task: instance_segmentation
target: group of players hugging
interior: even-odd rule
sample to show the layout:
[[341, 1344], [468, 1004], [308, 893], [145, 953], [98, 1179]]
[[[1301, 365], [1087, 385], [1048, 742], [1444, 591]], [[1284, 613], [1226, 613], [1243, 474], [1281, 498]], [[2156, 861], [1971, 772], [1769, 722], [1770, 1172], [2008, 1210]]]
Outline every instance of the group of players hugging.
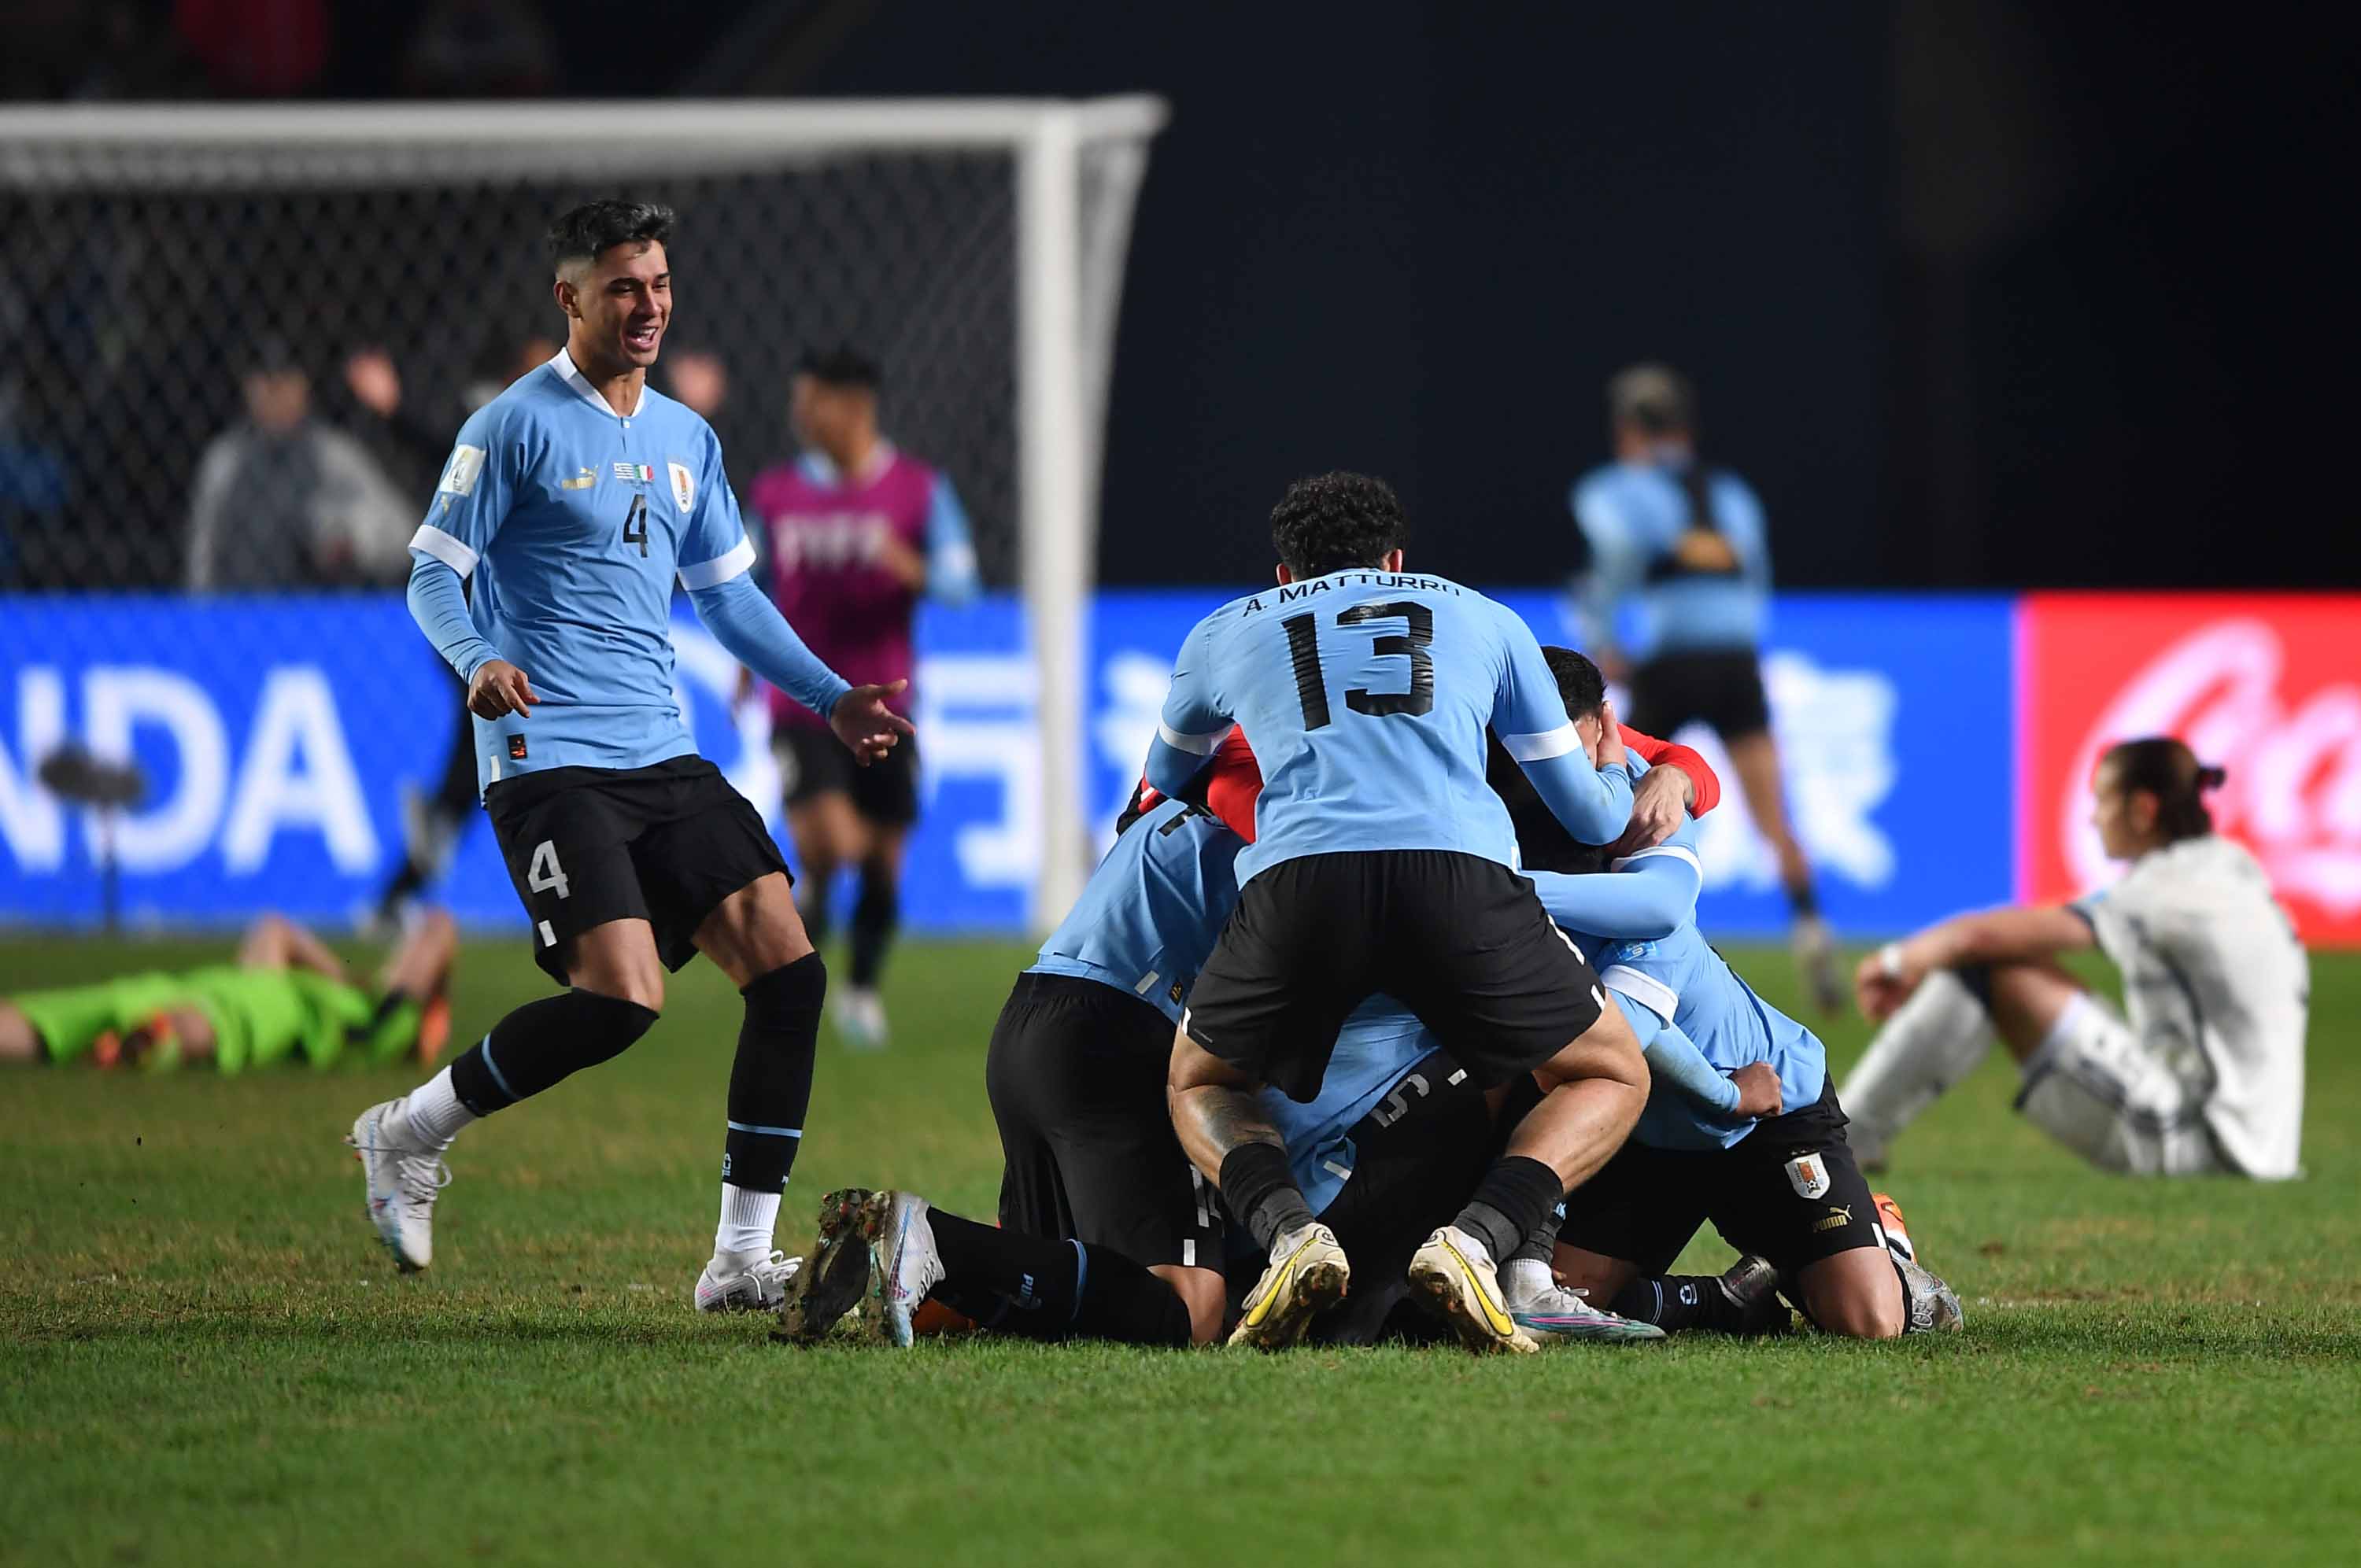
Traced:
[[[1006, 1157], [997, 1225], [952, 1215], [906, 1190], [830, 1192], [807, 1257], [772, 1246], [783, 1190], [803, 1136], [828, 975], [762, 817], [697, 755], [674, 698], [669, 614], [675, 581], [732, 655], [820, 720], [862, 768], [906, 745], [905, 680], [853, 685], [809, 650], [749, 575], [755, 561], [711, 428], [645, 382], [672, 315], [669, 210], [608, 200], [565, 214], [547, 236], [566, 346], [468, 418], [412, 544], [412, 613], [468, 687], [485, 805], [556, 993], [515, 1009], [406, 1096], [365, 1110], [351, 1127], [375, 1231], [402, 1270], [428, 1267], [446, 1150], [462, 1129], [628, 1048], [658, 1020], [666, 972], [702, 951], [741, 990], [745, 1011], [727, 1092], [719, 1217], [696, 1308], [776, 1312], [790, 1341], [845, 1333], [901, 1346], [933, 1326], [1176, 1346], [1450, 1337], [1478, 1352], [1793, 1327], [1868, 1338], [1960, 1327], [1959, 1298], [1917, 1262], [1896, 1207], [1865, 1184], [1817, 1037], [1754, 994], [1698, 932], [1696, 825], [1720, 790], [1697, 754], [1621, 729], [1595, 667], [1476, 592], [1403, 567], [1406, 518], [1382, 481], [1334, 473], [1291, 486], [1272, 514], [1277, 582], [1206, 616], [1184, 642], [1140, 788], [1082, 897], [1013, 988], [991, 1037], [985, 1080]], [[1869, 959], [1857, 984], [1894, 1018], [1866, 1068], [1882, 1145], [1990, 1042], [1960, 1012], [1980, 972], [2003, 1036], [2102, 1165], [2194, 1169], [2136, 1150], [2210, 1149], [2252, 1174], [2272, 1174], [2208, 1102], [2184, 1117], [2148, 1095], [2099, 1095], [2131, 1034], [2047, 959], [2117, 918], [2108, 911], [2032, 927], [1938, 928]], [[2176, 741], [2101, 772], [2121, 802], [2109, 846], [2167, 870], [2124, 883], [2125, 909], [2202, 845], [2202, 773]], [[1667, 1273], [1708, 1218], [1743, 1257], [1719, 1277]], [[2300, 1099], [2301, 949], [2257, 959], [2293, 1002]], [[902, 554], [924, 553], [923, 506]]]

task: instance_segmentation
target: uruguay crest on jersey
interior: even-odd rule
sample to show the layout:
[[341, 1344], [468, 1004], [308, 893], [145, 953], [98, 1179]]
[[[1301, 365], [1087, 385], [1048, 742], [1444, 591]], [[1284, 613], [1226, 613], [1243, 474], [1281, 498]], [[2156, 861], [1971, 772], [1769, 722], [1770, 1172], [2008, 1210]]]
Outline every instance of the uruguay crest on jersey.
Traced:
[[682, 462], [671, 461], [667, 465], [673, 493], [680, 511], [686, 515], [693, 510], [695, 482], [690, 469]]

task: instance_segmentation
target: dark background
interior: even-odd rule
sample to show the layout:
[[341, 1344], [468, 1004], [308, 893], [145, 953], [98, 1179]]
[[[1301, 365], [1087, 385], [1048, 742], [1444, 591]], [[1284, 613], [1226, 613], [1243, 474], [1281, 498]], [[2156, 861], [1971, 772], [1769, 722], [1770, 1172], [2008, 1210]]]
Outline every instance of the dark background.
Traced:
[[[2352, 49], [2312, 12], [2164, 15], [2124, 5], [1955, 0], [1913, 5], [1465, 5], [1409, 0], [1148, 7], [930, 0], [782, 0], [650, 11], [616, 1], [446, 0], [417, 9], [286, 0], [89, 4], [27, 5], [0, 89], [17, 96], [344, 96], [509, 93], [1085, 94], [1146, 89], [1169, 96], [1176, 118], [1155, 149], [1132, 246], [1107, 444], [1102, 575], [1112, 582], [1238, 580], [1268, 569], [1263, 519], [1287, 479], [1322, 467], [1359, 466], [1392, 478], [1412, 507], [1418, 565], [1487, 583], [1554, 580], [1580, 559], [1564, 500], [1571, 478], [1605, 455], [1600, 383], [1632, 358], [1668, 358], [1700, 386], [1708, 455], [1752, 478], [1770, 507], [1778, 574], [1787, 585], [2332, 587], [2361, 582], [2361, 549], [2340, 490], [2352, 177], [2329, 151], [2354, 132]], [[498, 71], [421, 67], [406, 38], [453, 19], [504, 44], [459, 54]], [[236, 30], [318, 43], [257, 63]]]

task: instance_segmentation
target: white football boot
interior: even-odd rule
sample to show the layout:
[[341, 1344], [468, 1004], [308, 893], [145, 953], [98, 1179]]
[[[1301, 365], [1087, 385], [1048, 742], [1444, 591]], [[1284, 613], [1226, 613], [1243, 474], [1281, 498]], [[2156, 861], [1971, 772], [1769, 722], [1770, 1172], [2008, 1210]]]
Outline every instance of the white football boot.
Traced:
[[1443, 1318], [1465, 1345], [1478, 1353], [1533, 1354], [1541, 1347], [1510, 1314], [1500, 1291], [1495, 1266], [1485, 1243], [1453, 1224], [1434, 1230], [1413, 1255], [1408, 1272], [1410, 1284], [1428, 1308]]
[[864, 1210], [862, 1230], [870, 1239], [881, 1307], [875, 1330], [894, 1346], [906, 1348], [914, 1344], [913, 1314], [946, 1273], [927, 1213], [929, 1207], [926, 1200], [907, 1192], [884, 1190], [873, 1193]]
[[889, 1029], [880, 993], [873, 989], [848, 986], [834, 993], [831, 1010], [833, 1023], [848, 1048], [864, 1053], [885, 1050], [889, 1041]]
[[1349, 1262], [1332, 1231], [1316, 1221], [1275, 1239], [1268, 1267], [1244, 1302], [1241, 1317], [1226, 1343], [1231, 1345], [1278, 1351], [1300, 1341], [1315, 1315], [1345, 1298], [1349, 1285]]
[[717, 1277], [713, 1261], [707, 1263], [696, 1284], [693, 1299], [697, 1312], [720, 1313], [778, 1310], [784, 1305], [789, 1287], [804, 1260], [774, 1250], [767, 1257], [755, 1260], [741, 1271]]
[[1512, 1259], [1499, 1274], [1504, 1303], [1519, 1327], [1543, 1347], [1577, 1341], [1635, 1343], [1665, 1339], [1664, 1331], [1655, 1325], [1625, 1317], [1590, 1302], [1586, 1293], [1559, 1287], [1546, 1264], [1532, 1259]]
[[401, 1273], [422, 1271], [432, 1264], [432, 1213], [441, 1188], [452, 1179], [439, 1149], [410, 1132], [405, 1098], [373, 1106], [357, 1118], [347, 1139], [364, 1170], [367, 1201], [366, 1212]]

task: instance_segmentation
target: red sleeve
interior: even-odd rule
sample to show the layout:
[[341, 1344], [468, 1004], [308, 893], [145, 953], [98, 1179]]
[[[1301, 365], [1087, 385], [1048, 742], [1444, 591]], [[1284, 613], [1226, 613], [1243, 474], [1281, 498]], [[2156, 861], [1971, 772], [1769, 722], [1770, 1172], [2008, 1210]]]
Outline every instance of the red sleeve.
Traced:
[[[1234, 726], [1213, 754], [1204, 790], [1206, 806], [1213, 815], [1248, 843], [1256, 841], [1256, 808], [1262, 784], [1258, 762], [1248, 747], [1241, 729]], [[1164, 796], [1143, 779], [1140, 784], [1140, 809], [1145, 812], [1162, 803]]]
[[1720, 800], [1719, 779], [1696, 750], [1655, 739], [1619, 723], [1619, 735], [1625, 747], [1653, 767], [1675, 766], [1694, 781], [1696, 798], [1690, 814], [1699, 818], [1712, 811]]
[[1214, 816], [1249, 844], [1256, 840], [1256, 809], [1263, 782], [1258, 762], [1249, 748], [1242, 729], [1234, 726], [1213, 753], [1213, 768], [1206, 788], [1206, 804]]

